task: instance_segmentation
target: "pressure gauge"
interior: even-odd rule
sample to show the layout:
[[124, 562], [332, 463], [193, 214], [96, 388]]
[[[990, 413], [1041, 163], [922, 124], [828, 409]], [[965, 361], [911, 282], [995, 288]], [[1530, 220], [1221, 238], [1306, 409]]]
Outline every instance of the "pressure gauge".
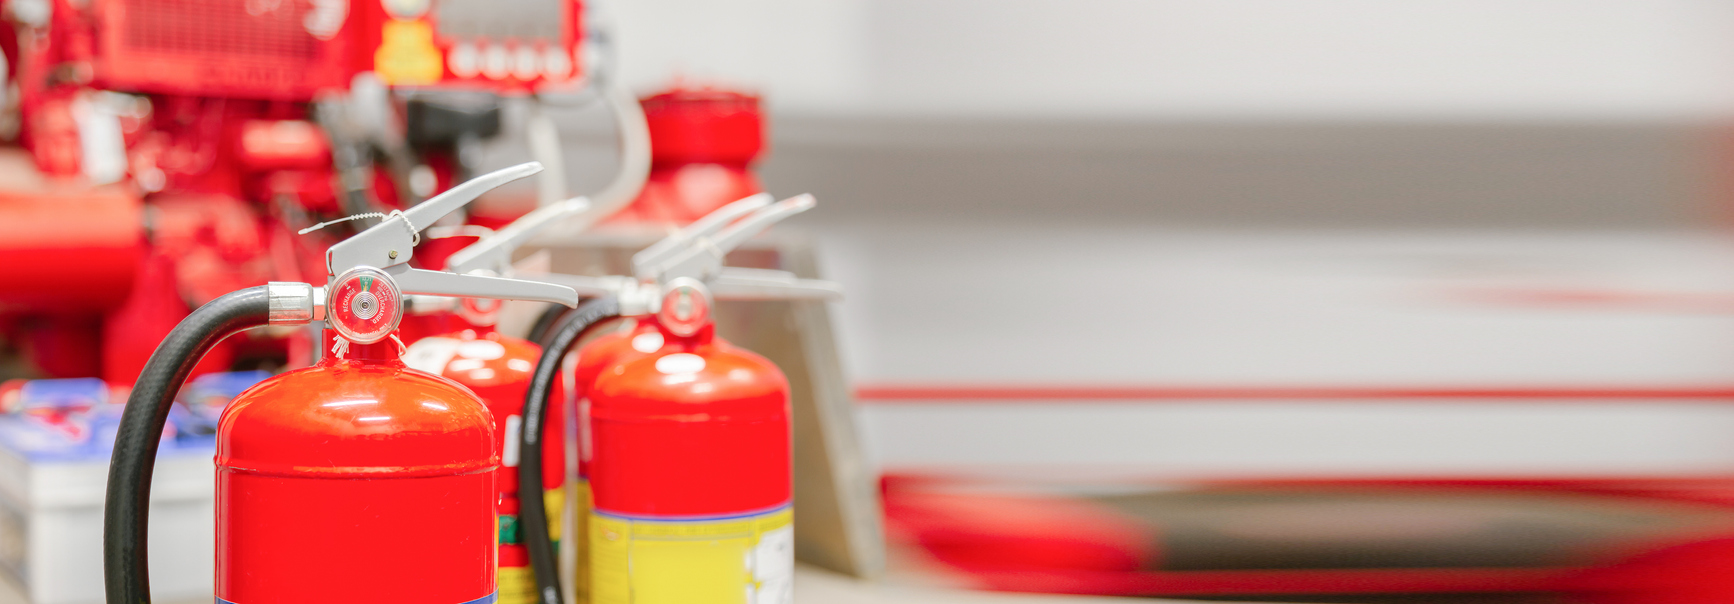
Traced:
[[328, 323], [345, 339], [361, 344], [370, 344], [383, 340], [397, 328], [403, 315], [403, 298], [395, 283], [386, 273], [373, 267], [359, 266], [346, 271], [334, 281], [328, 300]]
[[657, 315], [658, 320], [669, 332], [682, 337], [694, 335], [710, 322], [711, 294], [702, 282], [691, 278], [681, 277], [669, 281]]

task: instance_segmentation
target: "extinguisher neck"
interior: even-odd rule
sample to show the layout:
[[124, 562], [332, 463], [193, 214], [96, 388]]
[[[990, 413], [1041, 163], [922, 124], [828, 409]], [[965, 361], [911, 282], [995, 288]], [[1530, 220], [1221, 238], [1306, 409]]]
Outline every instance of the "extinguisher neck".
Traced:
[[686, 346], [698, 346], [710, 344], [714, 339], [715, 327], [714, 323], [707, 323], [700, 327], [694, 332], [688, 335], [679, 335], [672, 331], [659, 320], [656, 324], [666, 343], [665, 346], [671, 345]]
[[[343, 351], [342, 357], [330, 352], [333, 347], [327, 346], [327, 353], [321, 361], [321, 365], [331, 365], [347, 362], [357, 362], [373, 364], [392, 363], [401, 364], [401, 349], [394, 332], [394, 337], [389, 337], [378, 342], [363, 344], [351, 341], [347, 345], [347, 349]], [[334, 330], [325, 330], [325, 341], [332, 344], [341, 337]]]

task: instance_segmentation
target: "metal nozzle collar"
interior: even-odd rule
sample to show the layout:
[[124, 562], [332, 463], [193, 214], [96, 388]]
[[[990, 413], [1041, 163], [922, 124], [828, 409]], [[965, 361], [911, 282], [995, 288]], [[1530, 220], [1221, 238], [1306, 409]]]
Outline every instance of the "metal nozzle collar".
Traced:
[[268, 319], [270, 325], [301, 325], [325, 319], [325, 289], [305, 283], [289, 282], [269, 282], [267, 286], [268, 302]]

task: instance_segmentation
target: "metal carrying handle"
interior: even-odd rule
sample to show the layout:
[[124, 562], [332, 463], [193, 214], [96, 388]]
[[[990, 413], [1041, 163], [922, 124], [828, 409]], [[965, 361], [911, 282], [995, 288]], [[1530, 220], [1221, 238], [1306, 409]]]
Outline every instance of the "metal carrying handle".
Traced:
[[370, 266], [381, 269], [406, 263], [413, 255], [413, 249], [421, 231], [442, 217], [464, 206], [486, 192], [513, 181], [533, 175], [543, 170], [540, 163], [528, 162], [486, 174], [458, 185], [407, 210], [396, 212], [378, 224], [332, 246], [327, 253], [328, 274], [333, 276], [358, 266]]
[[408, 294], [548, 302], [576, 308], [579, 300], [579, 294], [571, 287], [547, 282], [476, 275], [463, 275], [449, 272], [415, 269], [400, 265], [384, 269], [393, 279], [403, 293]]
[[728, 204], [718, 209], [635, 254], [632, 259], [634, 274], [643, 279], [654, 279], [653, 270], [669, 257], [683, 252], [695, 240], [712, 236], [738, 218], [764, 208], [774, 202], [774, 197], [767, 193], [759, 193]]
[[489, 173], [460, 184], [405, 211], [393, 214], [381, 223], [331, 247], [327, 254], [329, 277], [356, 267], [368, 266], [380, 269], [390, 275], [402, 293], [412, 294], [551, 302], [575, 308], [579, 297], [572, 288], [549, 283], [409, 268], [408, 264], [422, 229], [487, 192], [502, 185], [540, 172], [543, 166], [536, 162], [528, 162]]
[[786, 199], [761, 209], [734, 224], [717, 235], [713, 242], [712, 249], [724, 253], [731, 251], [747, 240], [783, 220], [816, 207], [816, 200], [811, 194], [804, 194]]
[[622, 276], [593, 276], [552, 273], [525, 273], [514, 275], [524, 279], [562, 285], [573, 289], [582, 297], [619, 296], [637, 287], [638, 283], [631, 278]]
[[[841, 285], [832, 281], [799, 278], [788, 271], [734, 267], [723, 267], [708, 285], [714, 299], [747, 301], [768, 300], [840, 300], [844, 296]], [[638, 299], [641, 293], [649, 296], [650, 301], [660, 299], [654, 293], [662, 288], [655, 285], [646, 285], [632, 278], [621, 276], [588, 276], [551, 273], [520, 273], [515, 276], [523, 279], [562, 285], [572, 288], [582, 297], [613, 296], [624, 299]], [[650, 302], [651, 313], [656, 303]]]
[[645, 266], [639, 273], [639, 277], [665, 283], [677, 278], [685, 277], [708, 281], [718, 276], [727, 253], [771, 226], [787, 218], [813, 208], [817, 204], [813, 196], [805, 194], [762, 207], [717, 232], [714, 236], [695, 237], [677, 250], [668, 254], [654, 264]]
[[478, 270], [490, 271], [498, 276], [510, 273], [511, 257], [514, 251], [542, 230], [572, 216], [588, 211], [592, 206], [586, 197], [577, 197], [536, 209], [497, 231], [484, 236], [478, 241], [451, 255], [447, 260], [446, 271], [463, 274]]
[[[808, 194], [773, 203], [769, 194], [759, 194], [731, 203], [633, 255], [635, 278], [620, 276], [595, 277], [539, 272], [513, 271], [514, 275], [528, 280], [565, 286], [586, 297], [612, 296], [619, 300], [623, 314], [657, 313], [665, 286], [677, 279], [695, 279], [707, 285], [717, 300], [836, 300], [842, 297], [842, 287], [835, 282], [800, 278], [786, 271], [722, 266], [727, 253], [781, 220], [813, 208], [817, 201]], [[457, 270], [460, 265], [456, 254], [448, 267]], [[509, 249], [498, 258], [509, 258]]]
[[841, 283], [825, 280], [799, 278], [787, 271], [733, 267], [723, 267], [716, 278], [708, 284], [713, 298], [720, 300], [810, 300], [835, 301], [844, 298]]

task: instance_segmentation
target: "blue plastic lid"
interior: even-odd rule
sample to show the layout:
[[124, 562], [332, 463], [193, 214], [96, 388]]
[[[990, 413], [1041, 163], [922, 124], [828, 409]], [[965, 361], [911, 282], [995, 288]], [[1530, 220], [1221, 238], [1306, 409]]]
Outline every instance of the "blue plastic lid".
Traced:
[[74, 378], [68, 379], [34, 380], [25, 383], [19, 390], [20, 400], [19, 409], [84, 407], [90, 407], [109, 403], [109, 388], [103, 380], [96, 378]]

